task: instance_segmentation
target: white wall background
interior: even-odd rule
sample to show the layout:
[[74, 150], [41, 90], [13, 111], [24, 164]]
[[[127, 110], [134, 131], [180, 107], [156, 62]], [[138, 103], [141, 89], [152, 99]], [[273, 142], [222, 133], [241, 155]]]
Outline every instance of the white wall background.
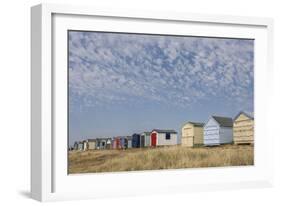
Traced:
[[[47, 1], [26, 0], [9, 0], [1, 2], [0, 11], [0, 23], [1, 27], [0, 38], [0, 93], [1, 97], [0, 106], [0, 131], [1, 136], [0, 163], [0, 197], [1, 205], [35, 205], [39, 203], [29, 198], [30, 148], [30, 67], [30, 6]], [[270, 108], [277, 115], [272, 117], [272, 130], [276, 131], [275, 148], [275, 187], [270, 189], [257, 189], [233, 191], [217, 191], [211, 192], [171, 195], [120, 198], [116, 199], [87, 200], [80, 202], [75, 201], [71, 202], [47, 203], [48, 204], [75, 205], [79, 204], [90, 205], [97, 205], [101, 204], [110, 205], [145, 205], [149, 203], [151, 205], [205, 205], [207, 204], [235, 206], [240, 205], [252, 205], [256, 204], [267, 205], [280, 205], [281, 183], [280, 185], [281, 167], [281, 133], [277, 129], [281, 114], [280, 109], [281, 101], [281, 77], [279, 56], [281, 55], [281, 18], [280, 5], [278, 5], [278, 0], [228, 0], [191, 0], [137, 0], [78, 0], [55, 0], [47, 2], [80, 4], [96, 6], [95, 5], [114, 7], [132, 8], [143, 10], [176, 11], [198, 13], [272, 17], [275, 21], [275, 29], [274, 33], [275, 39], [275, 82], [274, 82], [276, 89], [274, 99], [275, 108]], [[8, 141], [13, 141], [13, 144], [8, 144]]]

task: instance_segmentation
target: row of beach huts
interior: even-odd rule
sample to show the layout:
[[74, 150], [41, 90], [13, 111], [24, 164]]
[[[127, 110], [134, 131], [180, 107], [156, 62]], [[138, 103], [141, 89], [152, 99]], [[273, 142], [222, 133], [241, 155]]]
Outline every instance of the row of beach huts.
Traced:
[[76, 150], [81, 150], [104, 149], [123, 149], [134, 148], [153, 147], [160, 146], [177, 145], [178, 143], [178, 139], [177, 132], [174, 130], [165, 130], [155, 129], [150, 132], [144, 132], [140, 134], [136, 133], [130, 136], [118, 136], [110, 138], [103, 138], [87, 139], [83, 141], [77, 142], [74, 143], [73, 149]]
[[84, 150], [107, 149], [124, 149], [133, 148], [154, 147], [161, 146], [178, 145], [190, 147], [199, 146], [212, 146], [226, 144], [254, 144], [254, 118], [250, 115], [244, 112], [241, 112], [233, 118], [227, 117], [211, 116], [206, 123], [196, 122], [192, 122], [190, 121], [183, 124], [181, 128], [181, 137], [179, 141], [176, 130], [166, 129], [156, 129], [138, 134], [136, 133], [130, 136], [119, 136], [108, 138], [104, 138], [86, 139], [86, 140], [74, 143], [73, 150]]

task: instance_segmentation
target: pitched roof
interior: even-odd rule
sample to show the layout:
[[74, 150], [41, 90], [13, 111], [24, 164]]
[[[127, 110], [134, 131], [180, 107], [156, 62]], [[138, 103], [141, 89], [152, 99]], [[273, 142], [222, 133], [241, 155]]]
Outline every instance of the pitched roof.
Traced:
[[253, 116], [243, 111], [241, 111], [235, 116], [234, 120], [235, 120], [242, 114], [243, 114], [249, 118], [253, 120], [255, 118]]
[[174, 130], [170, 129], [154, 129], [151, 131], [155, 131], [159, 133], [178, 133]]
[[213, 116], [211, 117], [213, 118], [221, 125], [219, 126], [228, 127], [233, 127], [233, 122], [232, 118], [227, 117]]
[[105, 141], [110, 138], [102, 137], [104, 138], [96, 138], [96, 141]]
[[95, 139], [88, 139], [85, 141], [91, 142], [95, 142], [97, 140]]
[[188, 121], [190, 122], [186, 122], [192, 124], [195, 126], [204, 126], [204, 123], [198, 122], [192, 122]]
[[126, 136], [127, 139], [130, 140], [132, 139], [132, 136]]

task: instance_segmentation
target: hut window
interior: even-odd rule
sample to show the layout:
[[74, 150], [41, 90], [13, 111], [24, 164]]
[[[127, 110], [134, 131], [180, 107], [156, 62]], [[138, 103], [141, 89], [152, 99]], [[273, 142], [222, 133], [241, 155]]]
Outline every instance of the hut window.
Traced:
[[170, 140], [171, 138], [171, 134], [170, 133], [166, 133], [166, 140]]

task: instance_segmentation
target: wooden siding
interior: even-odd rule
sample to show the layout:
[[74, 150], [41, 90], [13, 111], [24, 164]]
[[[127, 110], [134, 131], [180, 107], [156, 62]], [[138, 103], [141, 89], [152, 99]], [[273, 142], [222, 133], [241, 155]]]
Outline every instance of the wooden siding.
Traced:
[[89, 150], [93, 150], [96, 149], [96, 142], [94, 141], [89, 141], [88, 144], [88, 148]]
[[97, 140], [96, 147], [98, 149], [106, 149], [106, 139], [97, 139], [96, 142]]
[[144, 147], [145, 145], [145, 137], [146, 136], [142, 135], [140, 137], [140, 147]]
[[182, 137], [181, 142], [182, 146], [193, 147], [194, 145], [198, 145], [203, 144], [203, 127], [197, 126], [192, 125], [194, 124], [188, 123], [182, 127]]
[[[143, 141], [143, 147], [147, 147], [151, 146], [150, 143], [150, 138], [151, 140], [150, 133], [151, 132], [145, 132], [141, 134], [141, 141]], [[142, 148], [142, 145], [141, 146]]]
[[79, 143], [78, 146], [78, 150], [83, 150], [83, 146], [84, 144], [83, 143]]
[[254, 142], [254, 120], [248, 117], [244, 114], [242, 113], [235, 119], [234, 124], [233, 130], [234, 142], [236, 144], [253, 144]]
[[213, 117], [211, 117], [204, 127], [204, 145], [217, 145], [231, 143], [233, 142], [233, 128], [231, 127], [224, 127], [219, 124]]
[[132, 137], [132, 147], [135, 148], [139, 148], [140, 146], [140, 134], [133, 134]]
[[212, 118], [211, 117], [204, 127], [204, 145], [218, 145], [220, 144], [219, 137], [219, 124]]
[[128, 139], [128, 148], [132, 148], [132, 139]]
[[175, 133], [170, 133], [170, 139], [166, 139], [166, 133], [159, 133], [155, 131], [154, 131], [150, 134], [156, 133], [157, 135], [157, 141], [156, 145], [159, 146], [175, 145], [177, 145], [178, 140], [177, 138], [177, 134]]
[[182, 140], [181, 145], [184, 146], [189, 147], [193, 147], [194, 143], [194, 141], [193, 143], [194, 139], [193, 136], [182, 136], [182, 138], [181, 142]]
[[145, 147], [150, 147], [150, 135], [146, 135], [145, 142]]
[[151, 133], [145, 135], [145, 147], [149, 147], [150, 145], [150, 134]]
[[202, 145], [203, 143], [203, 132], [204, 130], [202, 125], [202, 127], [198, 126], [195, 126], [194, 129], [194, 145]]
[[191, 124], [188, 123], [182, 127], [182, 141], [181, 139], [182, 146], [193, 147], [194, 139], [194, 126]]
[[233, 143], [233, 128], [231, 127], [220, 127], [219, 135], [220, 139], [220, 144], [224, 144]]

